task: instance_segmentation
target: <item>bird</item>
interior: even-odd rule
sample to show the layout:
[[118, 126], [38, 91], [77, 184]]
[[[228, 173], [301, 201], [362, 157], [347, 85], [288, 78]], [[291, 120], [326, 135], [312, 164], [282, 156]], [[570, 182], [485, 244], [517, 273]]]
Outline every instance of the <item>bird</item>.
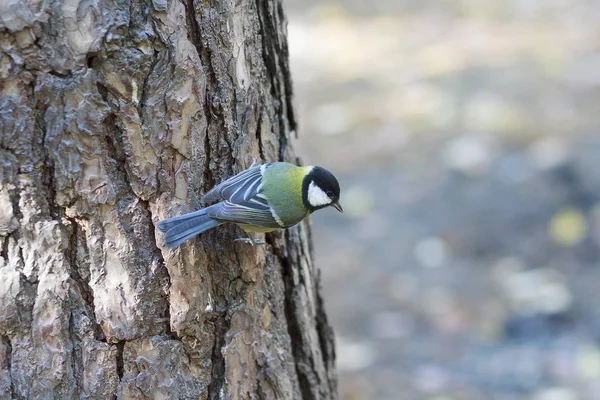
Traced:
[[285, 162], [273, 162], [259, 165], [253, 164], [247, 169], [217, 185], [207, 192], [201, 200], [206, 204], [214, 204], [190, 213], [159, 221], [157, 227], [164, 235], [164, 241], [167, 248], [174, 248], [189, 239], [207, 230], [225, 223], [235, 223], [250, 235], [250, 242], [255, 241], [249, 232], [269, 232], [279, 229], [292, 227], [317, 210], [331, 206], [343, 213], [343, 209], [340, 203], [340, 186], [335, 176], [323, 167], [317, 166], [298, 166]]

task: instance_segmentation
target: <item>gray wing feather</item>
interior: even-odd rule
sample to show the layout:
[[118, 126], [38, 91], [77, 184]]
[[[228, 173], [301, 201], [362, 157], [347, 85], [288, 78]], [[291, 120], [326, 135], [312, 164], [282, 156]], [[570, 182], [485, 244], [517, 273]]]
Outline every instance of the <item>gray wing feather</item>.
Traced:
[[256, 198], [254, 198], [249, 201], [236, 204], [226, 201], [219, 203], [220, 207], [211, 208], [207, 209], [209, 215], [213, 218], [223, 221], [253, 225], [272, 228], [279, 228], [281, 227], [274, 218], [266, 201], [264, 203]]
[[[203, 201], [209, 203], [224, 200], [237, 204], [248, 201], [257, 194], [262, 182], [261, 165], [259, 165], [248, 169], [234, 176], [219, 184], [212, 189], [203, 197]], [[271, 164], [266, 164], [267, 168]]]

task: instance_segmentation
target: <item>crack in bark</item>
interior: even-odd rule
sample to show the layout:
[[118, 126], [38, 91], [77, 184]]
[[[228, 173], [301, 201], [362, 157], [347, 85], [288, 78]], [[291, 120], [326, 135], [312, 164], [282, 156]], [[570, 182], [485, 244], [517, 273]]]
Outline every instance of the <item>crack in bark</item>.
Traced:
[[194, 0], [182, 0], [186, 13], [186, 17], [189, 39], [195, 48], [202, 66], [207, 70], [205, 74], [207, 85], [206, 95], [202, 102], [202, 106], [206, 122], [206, 135], [204, 141], [204, 150], [205, 158], [203, 176], [204, 186], [207, 188], [213, 186], [213, 178], [210, 172], [211, 149], [210, 142], [210, 137], [209, 133], [213, 114], [212, 114], [208, 96], [216, 91], [215, 85], [216, 75], [211, 63], [211, 56], [209, 47], [203, 45], [200, 26], [196, 18], [196, 13], [194, 5]]
[[86, 255], [89, 254], [85, 237], [76, 219], [74, 218], [66, 218], [71, 224], [71, 233], [69, 239], [69, 247], [70, 251], [68, 257], [70, 266], [69, 271], [69, 275], [77, 285], [82, 299], [89, 309], [85, 310], [86, 314], [89, 318], [94, 330], [94, 338], [99, 341], [105, 341], [106, 339], [100, 326], [97, 321], [95, 313], [94, 296], [93, 290], [90, 285], [88, 280], [81, 275], [79, 268], [79, 262], [75, 249], [82, 248]]
[[274, 98], [278, 98], [278, 86], [276, 85], [277, 67], [275, 60], [275, 56], [271, 54], [275, 46], [271, 46], [272, 35], [274, 28], [269, 17], [269, 11], [267, 5], [268, 1], [262, 0], [256, 0], [256, 5], [261, 36], [263, 60], [271, 81], [271, 94]]
[[[212, 278], [212, 292], [214, 296], [214, 311], [210, 314], [209, 321], [213, 327], [214, 340], [211, 355], [211, 374], [208, 389], [208, 398], [212, 400], [221, 400], [224, 391], [225, 379], [225, 359], [222, 351], [226, 344], [226, 335], [231, 326], [230, 311], [230, 303], [220, 304], [217, 302], [219, 297], [235, 301], [235, 297], [231, 293], [227, 294], [223, 292], [228, 288], [220, 285], [217, 279]], [[218, 265], [219, 261], [213, 258], [214, 254], [210, 254], [210, 265]], [[232, 280], [226, 277], [229, 287], [233, 286]]]
[[96, 83], [97, 90], [103, 101], [111, 110], [106, 117], [104, 121], [105, 127], [113, 133], [114, 135], [104, 134], [105, 142], [107, 146], [107, 156], [114, 161], [116, 171], [119, 175], [121, 181], [125, 184], [126, 188], [120, 187], [117, 189], [121, 192], [121, 196], [126, 194], [123, 192], [128, 192], [136, 197], [131, 184], [126, 166], [127, 163], [124, 148], [123, 132], [118, 126], [116, 120], [116, 116], [112, 108], [112, 103], [109, 98], [109, 91], [101, 82], [97, 80]]
[[[167, 287], [165, 289], [165, 303], [166, 303], [164, 319], [166, 323], [164, 328], [165, 334], [172, 338], [179, 339], [177, 333], [171, 330], [170, 304], [169, 294], [171, 285], [171, 278], [162, 253], [155, 241], [153, 241], [153, 251], [154, 255], [158, 260], [159, 265], [162, 266], [165, 273], [166, 283]], [[147, 215], [149, 221], [152, 221], [152, 213], [151, 213], [148, 201], [138, 199], [138, 203]], [[149, 223], [149, 238], [156, 238], [156, 229], [153, 223]]]
[[[308, 377], [304, 371], [300, 368], [300, 362], [304, 362], [306, 358], [302, 350], [302, 330], [295, 316], [295, 307], [293, 295], [295, 286], [291, 277], [293, 265], [285, 254], [282, 248], [277, 245], [268, 234], [266, 241], [274, 251], [273, 252], [278, 259], [281, 266], [282, 279], [285, 287], [284, 311], [288, 333], [291, 343], [295, 369], [298, 380], [300, 392], [303, 400], [315, 400]], [[291, 254], [289, 231], [285, 229], [284, 234], [285, 245], [287, 253]]]
[[[145, 201], [138, 197], [133, 189], [129, 176], [128, 166], [124, 134], [122, 130], [118, 125], [115, 113], [112, 105], [119, 106], [114, 104], [109, 97], [110, 93], [103, 83], [97, 80], [96, 85], [99, 94], [105, 104], [111, 109], [104, 121], [105, 127], [114, 135], [104, 134], [105, 142], [107, 145], [107, 156], [114, 161], [115, 168], [126, 188], [119, 188], [123, 195], [127, 192], [140, 201]], [[142, 114], [139, 107], [142, 107], [142, 100], [138, 106], [138, 114], [140, 117], [140, 129], [143, 124]], [[142, 90], [142, 94], [140, 98], [144, 97], [145, 90]]]
[[126, 343], [125, 339], [115, 343], [115, 345], [117, 350], [116, 361], [117, 374], [120, 382], [122, 379], [124, 375], [124, 348]]
[[226, 311], [222, 311], [215, 315], [212, 321], [211, 321], [214, 327], [214, 343], [211, 358], [212, 367], [211, 374], [211, 379], [208, 388], [208, 395], [211, 400], [215, 400], [220, 399], [220, 393], [224, 390], [223, 388], [225, 381], [225, 360], [222, 351], [225, 345], [225, 336], [230, 327], [230, 322], [226, 315]]
[[[296, 138], [298, 137], [297, 128], [297, 123], [294, 112], [293, 101], [293, 86], [290, 67], [289, 66], [289, 53], [287, 40], [283, 40], [280, 44], [277, 54], [278, 54], [279, 65], [283, 77], [284, 91], [284, 98], [286, 103], [287, 119], [290, 131], [296, 131]], [[285, 27], [285, 24], [280, 21], [285, 21], [285, 15], [282, 3], [278, 1], [277, 4], [277, 8], [280, 26]], [[276, 34], [274, 37], [278, 37]]]
[[[290, 307], [292, 318], [292, 328], [296, 336], [296, 346], [294, 346], [298, 355], [297, 362], [298, 360], [297, 369], [300, 371], [299, 376], [300, 383], [302, 390], [304, 400], [315, 400], [319, 397], [314, 395], [320, 392], [320, 389], [316, 389], [314, 384], [311, 379], [312, 376], [317, 376], [316, 372], [315, 360], [312, 354], [305, 351], [306, 344], [303, 339], [301, 322], [296, 318], [298, 302], [294, 302], [294, 296], [290, 296]], [[300, 242], [300, 248], [295, 248], [296, 256], [293, 264], [297, 266], [299, 270], [298, 276], [299, 280], [298, 285], [294, 286], [293, 282], [289, 281], [291, 294], [298, 287], [306, 289], [310, 286], [304, 279], [304, 275], [301, 270], [302, 266], [302, 258], [305, 254], [305, 250], [301, 239]], [[286, 231], [286, 242], [288, 249], [288, 258], [292, 253], [293, 249], [291, 249], [292, 241], [289, 235], [289, 231]], [[310, 367], [308, 371], [300, 367], [307, 364]], [[299, 231], [302, 229], [299, 225], [295, 230]], [[309, 296], [313, 293], [307, 293]]]
[[[212, 186], [213, 181], [211, 172], [210, 171], [211, 150], [210, 141], [210, 137], [208, 132], [210, 125], [210, 119], [207, 119], [207, 123], [206, 134], [204, 141], [204, 148], [205, 158], [203, 176], [204, 186], [208, 188]], [[208, 113], [206, 104], [202, 105], [205, 109], [205, 113]]]
[[52, 69], [51, 69], [46, 72], [49, 74], [59, 78], [69, 78], [73, 76], [73, 74], [71, 70], [66, 71], [68, 72], [62, 73]]
[[[3, 340], [7, 348], [6, 353], [6, 357], [4, 365], [2, 367], [8, 371], [12, 376], [12, 345], [10, 337], [7, 335], [0, 335], [0, 340]], [[20, 398], [16, 392], [16, 388], [12, 379], [10, 379], [10, 386], [11, 398], [14, 399]]]
[[0, 256], [4, 261], [6, 264], [8, 261], [8, 253], [9, 237], [11, 236], [10, 234], [2, 238], [2, 246], [0, 250]]
[[160, 60], [159, 54], [161, 53], [154, 49], [153, 50], [152, 58], [148, 72], [145, 76], [141, 87], [141, 91], [137, 107], [140, 120], [140, 126], [143, 128], [145, 121], [143, 110], [147, 99], [149, 80], [157, 65]]
[[[316, 313], [315, 317], [316, 323], [316, 328], [323, 365], [326, 369], [325, 373], [329, 371], [335, 374], [336, 369], [335, 364], [336, 355], [335, 352], [335, 337], [332, 326], [329, 323], [325, 309], [324, 300], [322, 295], [321, 276], [321, 270], [316, 270], [314, 282], [314, 294], [316, 302]], [[302, 247], [302, 255], [307, 256], [307, 261], [311, 263], [314, 258], [313, 238], [312, 231], [307, 225], [307, 240], [299, 242]], [[330, 379], [330, 375], [325, 375], [330, 394], [337, 393], [336, 380]], [[305, 224], [309, 225], [308, 220]]]
[[72, 309], [69, 315], [68, 326], [69, 335], [71, 340], [73, 344], [71, 351], [71, 358], [73, 373], [75, 384], [75, 392], [83, 393], [82, 386], [83, 380], [82, 371], [84, 367], [84, 363], [82, 357], [81, 342], [78, 338], [78, 336], [75, 332], [74, 327], [75, 326], [74, 319], [73, 311]]
[[64, 213], [63, 209], [56, 201], [55, 166], [49, 152], [49, 146], [47, 143], [47, 135], [46, 124], [44, 123], [43, 116], [38, 107], [38, 103], [35, 97], [35, 89], [37, 77], [37, 74], [32, 74], [33, 76], [31, 84], [32, 88], [32, 96], [33, 102], [32, 106], [35, 122], [35, 127], [41, 135], [41, 139], [44, 169], [41, 174], [43, 184], [48, 194], [46, 197], [49, 210], [50, 218], [58, 221]]
[[[17, 221], [17, 228], [10, 230], [7, 235], [3, 237], [2, 241], [2, 245], [0, 249], [0, 255], [4, 260], [5, 264], [9, 263], [8, 262], [9, 256], [9, 241], [12, 236], [17, 244], [18, 242], [19, 231], [21, 226], [20, 220], [21, 221], [23, 217], [19, 204], [20, 200], [20, 192], [17, 184], [13, 189], [8, 191], [9, 199], [11, 203], [12, 207], [13, 216]], [[19, 256], [23, 261], [22, 250], [19, 246]], [[18, 160], [16, 156], [14, 157]]]
[[261, 35], [262, 45], [262, 53], [263, 59], [266, 69], [271, 81], [271, 94], [274, 99], [283, 99], [285, 104], [282, 104], [279, 100], [274, 102], [278, 117], [279, 137], [279, 161], [284, 161], [289, 142], [288, 131], [285, 124], [287, 119], [290, 130], [296, 131], [297, 125], [293, 111], [292, 96], [293, 96], [290, 70], [288, 64], [288, 52], [286, 40], [280, 43], [278, 39], [278, 23], [284, 19], [282, 4], [278, 2], [276, 3], [278, 20], [275, 16], [271, 14], [268, 8], [268, 1], [262, 0], [256, 0], [256, 4]]
[[266, 161], [263, 145], [262, 138], [262, 130], [263, 118], [262, 107], [261, 107], [258, 113], [257, 121], [256, 136], [258, 143], [259, 151], [260, 159]]
[[[262, 55], [266, 70], [271, 82], [270, 94], [275, 99], [281, 98], [279, 95], [279, 88], [277, 80], [277, 65], [275, 61], [275, 56], [270, 53], [274, 50], [274, 47], [271, 43], [273, 30], [274, 28], [269, 17], [269, 12], [266, 0], [256, 0], [256, 6], [258, 15], [259, 31], [261, 33]], [[280, 116], [279, 121], [280, 136], [285, 136], [285, 130], [281, 131], [283, 122], [281, 116], [280, 103], [279, 105], [275, 100], [274, 105], [276, 109], [276, 113]], [[280, 137], [279, 161], [283, 161], [283, 156], [281, 144], [283, 141]]]

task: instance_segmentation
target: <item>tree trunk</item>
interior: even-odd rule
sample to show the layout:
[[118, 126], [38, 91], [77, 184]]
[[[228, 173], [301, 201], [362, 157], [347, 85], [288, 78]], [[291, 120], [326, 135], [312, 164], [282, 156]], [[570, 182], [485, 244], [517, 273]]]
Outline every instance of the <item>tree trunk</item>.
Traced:
[[227, 225], [211, 230], [173, 250], [165, 249], [154, 225], [160, 219], [199, 209], [201, 195], [215, 184], [248, 167], [254, 159], [296, 161], [289, 142], [295, 127], [283, 11], [279, 0], [151, 0], [5, 0], [0, 7], [0, 246], [0, 398], [66, 399], [71, 398], [329, 399], [337, 397], [332, 332], [323, 309], [318, 273], [312, 262], [309, 224], [266, 236], [266, 246], [251, 246], [233, 240], [241, 234], [237, 227]]

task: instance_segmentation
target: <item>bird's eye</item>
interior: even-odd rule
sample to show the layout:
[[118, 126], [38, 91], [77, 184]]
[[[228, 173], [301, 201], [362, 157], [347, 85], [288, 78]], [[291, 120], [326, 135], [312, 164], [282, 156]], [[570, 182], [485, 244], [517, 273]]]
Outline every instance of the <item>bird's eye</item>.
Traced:
[[329, 197], [333, 196], [333, 192], [331, 191], [327, 191], [326, 193], [328, 197]]

